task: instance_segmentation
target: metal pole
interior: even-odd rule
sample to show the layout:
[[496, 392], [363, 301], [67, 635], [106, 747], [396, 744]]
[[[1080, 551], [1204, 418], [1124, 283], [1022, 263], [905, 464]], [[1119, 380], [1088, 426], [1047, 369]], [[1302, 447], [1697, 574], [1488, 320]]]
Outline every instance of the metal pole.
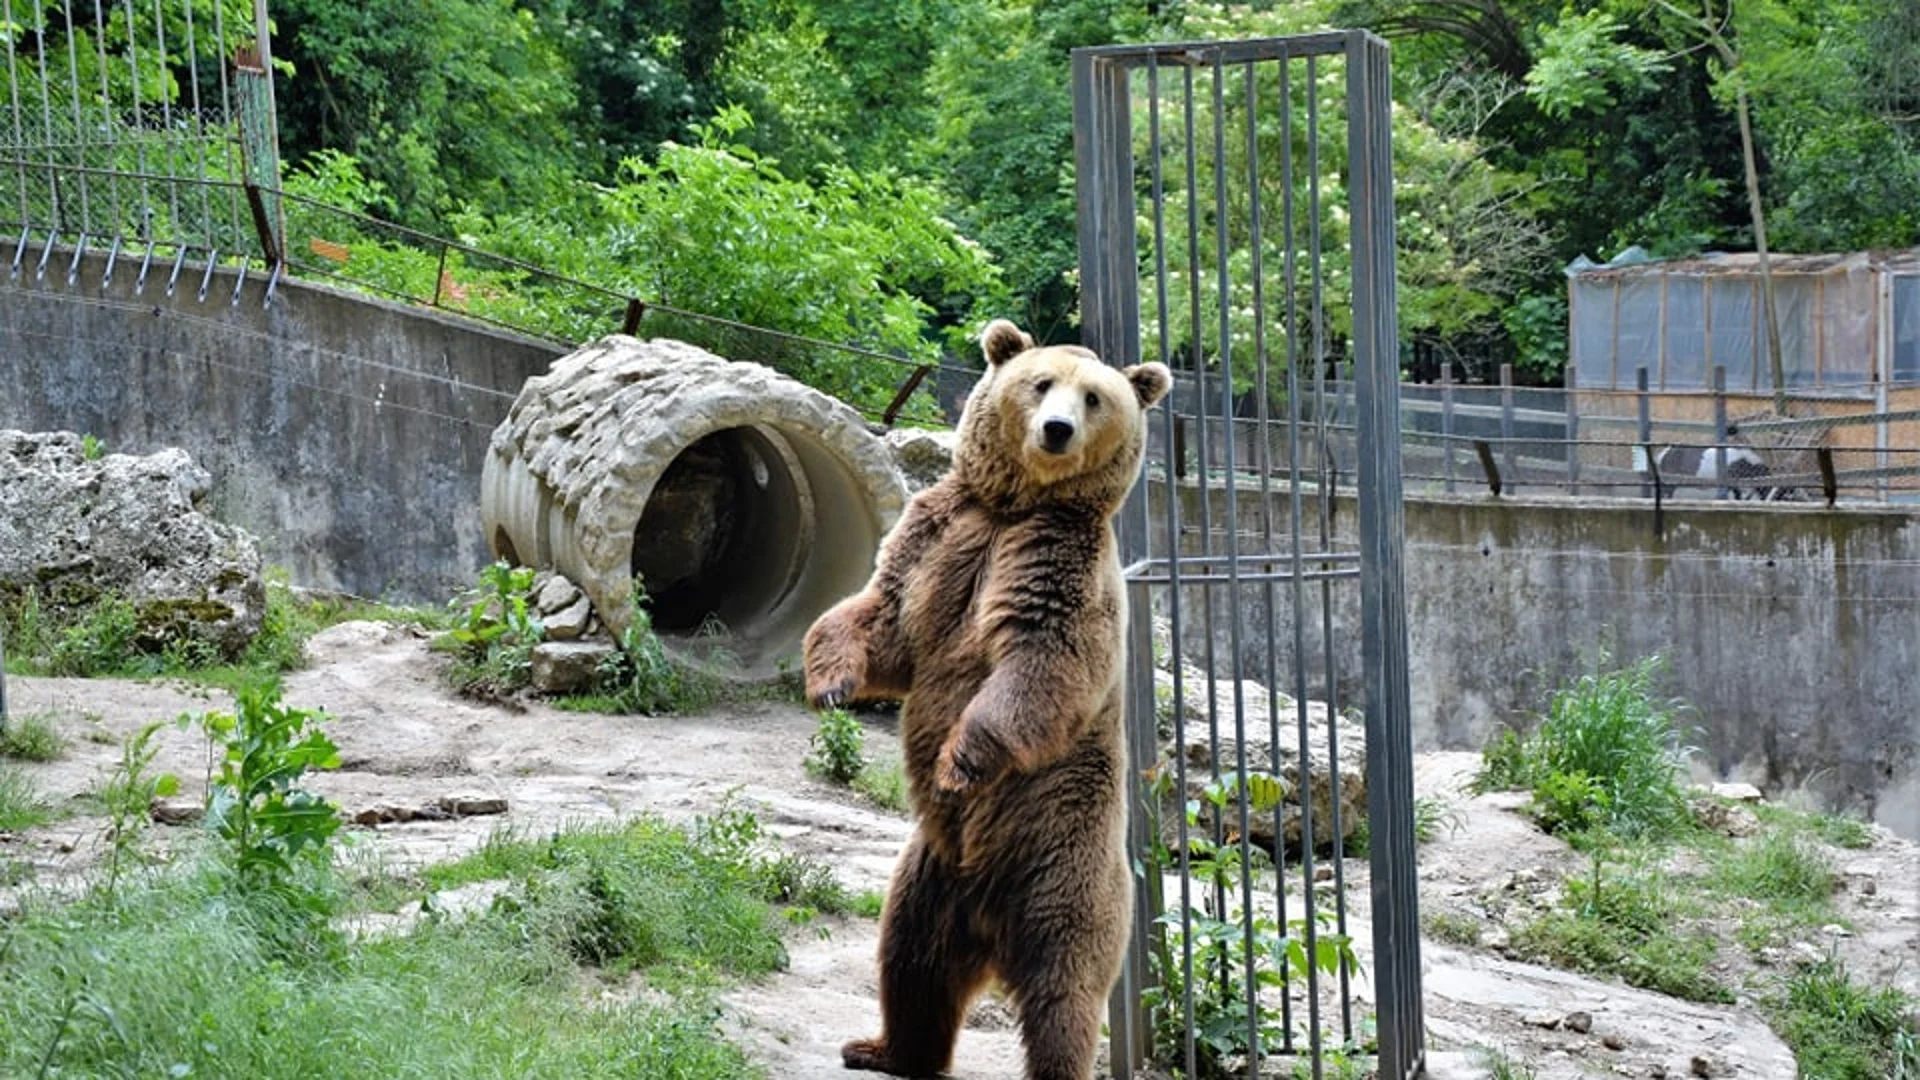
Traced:
[[4, 628], [0, 626], [0, 736], [4, 736], [8, 729], [9, 723], [9, 716], [7, 702], [4, 641]]
[[[1645, 448], [1649, 474], [1656, 473], [1655, 449], [1652, 445], [1649, 391], [1649, 370], [1644, 364], [1636, 368], [1637, 407], [1638, 413], [1637, 437], [1639, 444]], [[1653, 497], [1653, 488], [1643, 482], [1641, 492], [1643, 498]]]
[[1716, 499], [1726, 500], [1730, 493], [1726, 484], [1728, 459], [1730, 453], [1725, 379], [1725, 367], [1717, 364], [1711, 371], [1714, 415], [1715, 477], [1718, 484]]
[[1501, 434], [1503, 450], [1503, 467], [1509, 483], [1517, 476], [1515, 443], [1513, 370], [1511, 364], [1502, 364], [1500, 368], [1501, 392]]
[[1579, 492], [1580, 455], [1579, 432], [1579, 413], [1576, 390], [1577, 383], [1576, 368], [1570, 363], [1565, 370], [1565, 394], [1564, 401], [1567, 465], [1567, 478], [1570, 495], [1577, 496]]
[[1454, 430], [1454, 403], [1452, 363], [1447, 361], [1441, 364], [1440, 374], [1441, 382], [1441, 429], [1444, 460], [1445, 491], [1450, 494], [1456, 492], [1454, 448], [1453, 444]]

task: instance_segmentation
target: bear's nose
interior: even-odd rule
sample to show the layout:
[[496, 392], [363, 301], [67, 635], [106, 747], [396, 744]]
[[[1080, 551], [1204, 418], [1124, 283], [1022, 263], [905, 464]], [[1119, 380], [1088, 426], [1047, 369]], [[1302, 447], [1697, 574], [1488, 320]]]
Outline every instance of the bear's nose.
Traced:
[[1057, 454], [1065, 451], [1075, 431], [1073, 423], [1065, 419], [1053, 418], [1043, 422], [1043, 445], [1048, 452]]

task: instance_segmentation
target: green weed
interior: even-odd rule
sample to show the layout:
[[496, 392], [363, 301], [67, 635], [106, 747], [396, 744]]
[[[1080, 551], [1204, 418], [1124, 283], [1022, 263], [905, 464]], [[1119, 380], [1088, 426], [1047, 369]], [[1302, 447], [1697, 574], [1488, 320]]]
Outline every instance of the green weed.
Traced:
[[149, 823], [150, 807], [154, 799], [174, 795], [178, 790], [178, 778], [171, 773], [153, 773], [152, 766], [159, 753], [152, 739], [165, 725], [163, 721], [152, 721], [123, 741], [120, 761], [97, 793], [109, 821], [107, 836], [109, 843], [108, 867], [104, 890], [108, 898], [117, 894], [121, 875], [128, 866], [140, 858], [138, 839]]
[[617, 714], [667, 715], [697, 711], [721, 699], [723, 688], [719, 680], [679, 662], [669, 654], [653, 628], [643, 581], [635, 578], [630, 596], [627, 627], [621, 633], [619, 648], [600, 664], [594, 694], [574, 699], [571, 708]]
[[1832, 899], [1838, 883], [1832, 867], [1825, 855], [1799, 833], [1785, 830], [1770, 830], [1744, 843], [1740, 843], [1715, 861], [1706, 883], [1718, 895], [1753, 899], [1798, 924], [1820, 924], [1834, 919]]
[[453, 660], [448, 669], [448, 678], [458, 692], [481, 699], [504, 698], [529, 685], [532, 649], [544, 638], [544, 627], [530, 606], [535, 570], [498, 560], [480, 571], [477, 587], [450, 604], [455, 616], [452, 625], [434, 644], [453, 653]]
[[825, 709], [819, 714], [817, 730], [810, 738], [811, 750], [805, 761], [807, 770], [814, 775], [843, 786], [851, 785], [861, 774], [868, 764], [863, 752], [864, 730], [856, 717], [842, 709]]
[[1442, 910], [1431, 910], [1422, 913], [1421, 921], [1424, 932], [1435, 940], [1463, 946], [1477, 946], [1481, 940], [1481, 924], [1471, 917]]
[[1489, 1080], [1535, 1080], [1538, 1074], [1532, 1066], [1516, 1061], [1504, 1051], [1486, 1047], [1480, 1054], [1482, 1066]]
[[1920, 1077], [1920, 1044], [1906, 1017], [1915, 1002], [1890, 985], [1871, 989], [1854, 982], [1840, 963], [1831, 959], [1800, 968], [1788, 977], [1781, 989], [1761, 1001], [1770, 1023], [1795, 1054], [1800, 1076], [1820, 1080], [1886, 1080], [1897, 1077]]
[[0, 765], [0, 832], [14, 832], [32, 828], [52, 820], [54, 815], [24, 771], [10, 765]]
[[66, 741], [53, 722], [53, 714], [44, 710], [14, 717], [10, 724], [0, 728], [0, 756], [18, 760], [44, 763], [58, 759], [64, 753]]
[[1691, 819], [1681, 779], [1687, 751], [1679, 745], [1674, 720], [1678, 704], [1656, 700], [1651, 690], [1662, 660], [1651, 656], [1625, 668], [1584, 675], [1554, 694], [1539, 728], [1530, 737], [1504, 730], [1485, 751], [1483, 766], [1473, 783], [1474, 790], [1531, 790], [1535, 815], [1546, 830], [1571, 837], [1601, 829], [1624, 837], [1672, 835], [1686, 828]]
[[81, 436], [83, 460], [91, 462], [100, 460], [106, 453], [104, 441], [89, 433]]
[[875, 890], [865, 890], [855, 895], [849, 912], [859, 917], [877, 919], [883, 911], [885, 900], [885, 894]]
[[909, 812], [911, 805], [911, 792], [902, 764], [897, 760], [869, 761], [852, 783], [853, 789], [881, 808], [899, 813]]

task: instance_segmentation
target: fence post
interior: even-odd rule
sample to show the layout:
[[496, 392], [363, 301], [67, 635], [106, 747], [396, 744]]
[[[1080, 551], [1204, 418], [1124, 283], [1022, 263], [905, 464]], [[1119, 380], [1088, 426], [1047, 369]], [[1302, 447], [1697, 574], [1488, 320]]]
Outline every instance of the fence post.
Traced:
[[1890, 407], [1887, 373], [1883, 370], [1876, 381], [1874, 409], [1879, 415], [1876, 425], [1875, 444], [1876, 448], [1875, 467], [1879, 472], [1877, 483], [1879, 501], [1886, 502], [1889, 498], [1890, 479], [1888, 472], [1889, 427], [1887, 417]]
[[4, 641], [4, 629], [0, 627], [0, 736], [4, 736], [8, 730], [9, 724], [9, 716], [7, 702]]
[[[1651, 438], [1651, 422], [1649, 392], [1649, 373], [1646, 365], [1640, 365], [1636, 371], [1637, 422], [1637, 439], [1646, 450], [1647, 463], [1649, 472], [1657, 475], [1655, 468], [1655, 452]], [[1643, 482], [1641, 492], [1643, 498], [1653, 497], [1654, 491], [1650, 485]]]
[[1454, 446], [1453, 442], [1454, 432], [1454, 404], [1452, 364], [1448, 361], [1442, 363], [1440, 369], [1441, 397], [1441, 430], [1444, 460], [1445, 491], [1450, 494], [1456, 492]]
[[1564, 372], [1565, 392], [1564, 401], [1567, 465], [1568, 494], [1577, 497], [1580, 467], [1579, 420], [1576, 392], [1576, 369], [1569, 363]]
[[1514, 443], [1514, 413], [1513, 370], [1510, 362], [1500, 366], [1501, 394], [1501, 435], [1503, 447], [1504, 472], [1509, 486], [1518, 486], [1513, 483], [1517, 479], [1516, 454]]
[[1715, 477], [1717, 482], [1716, 499], [1726, 500], [1729, 496], [1726, 473], [1730, 453], [1726, 393], [1726, 374], [1724, 365], [1715, 365], [1711, 371], [1714, 418], [1714, 435]]

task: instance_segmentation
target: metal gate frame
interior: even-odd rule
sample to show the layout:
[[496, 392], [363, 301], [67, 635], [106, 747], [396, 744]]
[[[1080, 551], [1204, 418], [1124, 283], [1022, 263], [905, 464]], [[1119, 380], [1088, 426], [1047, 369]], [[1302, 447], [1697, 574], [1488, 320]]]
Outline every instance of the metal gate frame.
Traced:
[[[1241, 599], [1248, 584], [1267, 589], [1269, 630], [1276, 584], [1292, 587], [1300, 760], [1307, 761], [1307, 660], [1301, 650], [1302, 582], [1319, 582], [1328, 699], [1335, 699], [1333, 625], [1327, 590], [1334, 579], [1358, 577], [1372, 908], [1372, 974], [1377, 1012], [1378, 1076], [1397, 1080], [1425, 1073], [1424, 1013], [1421, 992], [1403, 556], [1389, 65], [1385, 41], [1361, 30], [1255, 40], [1080, 48], [1072, 52], [1083, 342], [1111, 365], [1126, 366], [1142, 359], [1141, 280], [1159, 274], [1160, 360], [1183, 371], [1167, 344], [1160, 99], [1151, 97], [1151, 171], [1157, 267], [1142, 262], [1134, 151], [1136, 74], [1152, 85], [1164, 69], [1185, 77], [1189, 207], [1202, 198], [1194, 183], [1193, 71], [1212, 71], [1219, 250], [1226, 250], [1227, 210], [1223, 90], [1229, 69], [1246, 71], [1253, 226], [1253, 304], [1261, 386], [1266, 384], [1258, 159], [1253, 122], [1255, 64], [1280, 62], [1283, 114], [1294, 61], [1304, 61], [1311, 89], [1318, 57], [1345, 62], [1352, 309], [1351, 350], [1359, 540], [1356, 551], [1333, 552], [1327, 535], [1338, 465], [1327, 464], [1325, 362], [1318, 364], [1316, 408], [1320, 459], [1320, 550], [1302, 550], [1301, 434], [1310, 424], [1297, 407], [1306, 388], [1297, 381], [1292, 198], [1287, 201], [1287, 386], [1291, 416], [1273, 424], [1289, 438], [1292, 488], [1291, 549], [1277, 550], [1269, 507], [1266, 551], [1242, 552], [1240, 528], [1224, 529], [1225, 553], [1214, 555], [1210, 524], [1201, 521], [1202, 557], [1179, 554], [1181, 531], [1174, 468], [1164, 467], [1169, 555], [1152, 551], [1147, 463], [1118, 523], [1129, 588], [1129, 738], [1134, 775], [1128, 839], [1136, 867], [1148, 867], [1157, 824], [1143, 769], [1158, 759], [1151, 606], [1154, 587], [1170, 587], [1176, 672], [1181, 672], [1181, 584], [1230, 587], [1234, 731], [1244, 737]], [[1159, 873], [1144, 873], [1136, 894], [1135, 927], [1123, 972], [1110, 1003], [1111, 1062], [1115, 1077], [1130, 1078], [1151, 1058], [1154, 1018], [1142, 998], [1155, 982], [1149, 958], [1164, 907]], [[1209, 400], [1200, 304], [1197, 218], [1189, 214], [1192, 376], [1198, 384], [1201, 515], [1210, 499], [1208, 422], [1222, 425], [1226, 519], [1238, 524], [1233, 381], [1221, 378], [1217, 402]], [[1326, 359], [1321, 313], [1319, 190], [1315, 173], [1311, 269], [1315, 344]], [[1323, 1056], [1316, 972], [1307, 970], [1312, 1076], [1322, 1076]], [[1308, 955], [1313, 955], [1315, 856], [1311, 842], [1302, 851]], [[1260, 1075], [1255, 979], [1245, 978], [1249, 1019], [1247, 1076]], [[1164, 423], [1164, 453], [1184, 453], [1171, 397], [1151, 423]], [[1221, 301], [1216, 355], [1232, 355], [1227, 302]], [[1285, 859], [1275, 862], [1280, 926], [1287, 928]], [[1247, 853], [1248, 781], [1241, 778], [1239, 847]], [[1333, 866], [1341, 930], [1346, 926], [1339, 842]], [[1304, 835], [1313, 837], [1312, 798], [1297, 799]], [[1260, 461], [1262, 491], [1275, 471], [1267, 442]], [[1185, 1033], [1185, 1076], [1194, 1075], [1194, 1035]], [[1178, 726], [1185, 678], [1176, 674], [1173, 689]], [[1194, 1016], [1189, 946], [1185, 1019]], [[1207, 600], [1204, 631], [1210, 643], [1217, 606]], [[1277, 639], [1270, 632], [1265, 650], [1271, 683]], [[1216, 282], [1222, 298], [1231, 285], [1224, 258]], [[1184, 735], [1175, 734], [1184, 800]], [[1348, 970], [1341, 964], [1339, 994], [1346, 1014]], [[1258, 421], [1263, 441], [1270, 421], [1263, 398]], [[1239, 738], [1241, 777], [1247, 776], [1246, 739]], [[1246, 932], [1247, 970], [1254, 969], [1252, 933]], [[1328, 708], [1328, 739], [1334, 738], [1336, 702]], [[1337, 748], [1329, 753], [1333, 785], [1338, 783]], [[1208, 712], [1218, 709], [1220, 696], [1210, 685]], [[1182, 818], [1181, 869], [1188, 867]]]

